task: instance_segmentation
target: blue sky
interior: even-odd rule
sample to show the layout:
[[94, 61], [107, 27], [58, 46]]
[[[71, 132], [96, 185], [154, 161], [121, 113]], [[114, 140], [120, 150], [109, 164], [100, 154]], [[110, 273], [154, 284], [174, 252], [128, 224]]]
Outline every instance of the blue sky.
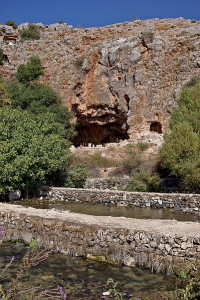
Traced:
[[0, 22], [4, 22], [8, 20], [15, 20], [18, 25], [24, 22], [41, 22], [45, 24], [51, 24], [62, 20], [63, 21], [74, 26], [81, 25], [84, 27], [103, 26], [120, 22], [131, 21], [134, 17], [138, 17], [139, 19], [160, 18], [172, 18], [181, 17], [199, 20], [200, 18], [200, 0], [69, 0], [0, 0]]

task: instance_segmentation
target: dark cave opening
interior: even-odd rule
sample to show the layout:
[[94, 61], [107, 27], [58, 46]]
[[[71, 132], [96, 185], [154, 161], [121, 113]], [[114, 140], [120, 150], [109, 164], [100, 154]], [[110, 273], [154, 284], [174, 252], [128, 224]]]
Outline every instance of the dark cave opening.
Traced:
[[122, 129], [122, 125], [121, 124], [113, 123], [109, 123], [104, 125], [100, 125], [97, 123], [89, 123], [81, 126], [79, 124], [76, 129], [78, 134], [77, 135], [74, 140], [74, 146], [77, 147], [81, 145], [86, 146], [90, 144], [94, 146], [99, 145], [103, 145], [107, 143], [117, 143], [121, 140], [124, 140], [129, 138], [128, 134], [127, 133], [127, 129]]
[[151, 123], [150, 126], [150, 131], [152, 132], [156, 132], [160, 134], [162, 134], [162, 126], [160, 122], [155, 121]]

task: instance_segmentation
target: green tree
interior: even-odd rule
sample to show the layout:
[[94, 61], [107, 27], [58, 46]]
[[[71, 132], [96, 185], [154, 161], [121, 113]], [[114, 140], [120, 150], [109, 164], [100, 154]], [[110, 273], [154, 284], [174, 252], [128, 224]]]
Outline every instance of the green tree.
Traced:
[[63, 126], [55, 121], [53, 116], [49, 113], [41, 115], [34, 115], [26, 111], [22, 111], [8, 107], [2, 107], [0, 110], [1, 119], [0, 117], [0, 191], [7, 191], [15, 189], [20, 189], [23, 191], [29, 191], [34, 190], [43, 184], [52, 184], [56, 185], [60, 179], [64, 178], [66, 174], [66, 166], [69, 161], [69, 149], [70, 143], [65, 137], [65, 130]]
[[49, 87], [43, 84], [39, 83], [31, 83], [25, 84], [14, 81], [8, 82], [6, 87], [12, 101], [12, 107], [17, 108], [25, 109], [32, 113], [36, 115], [43, 114], [47, 113], [47, 112], [51, 113], [54, 118], [55, 122], [62, 124], [66, 130], [66, 136], [68, 139], [72, 139], [75, 133], [74, 128], [70, 121], [72, 117], [72, 113], [66, 107], [61, 104], [61, 101], [57, 94]]
[[178, 107], [174, 111], [171, 117], [170, 127], [170, 131], [165, 134], [165, 142], [160, 152], [161, 154], [161, 163], [164, 168], [168, 169], [171, 174], [176, 175], [180, 182], [181, 189], [185, 191], [193, 191], [200, 192], [200, 80], [194, 79], [183, 88], [178, 99]]
[[17, 29], [18, 26], [14, 23], [16, 22], [12, 20], [8, 20], [5, 24], [8, 26], [12, 26], [14, 28], [12, 29]]
[[16, 76], [19, 82], [26, 83], [38, 78], [39, 76], [44, 74], [43, 69], [40, 58], [37, 56], [34, 56], [30, 57], [27, 64], [22, 64], [18, 66]]

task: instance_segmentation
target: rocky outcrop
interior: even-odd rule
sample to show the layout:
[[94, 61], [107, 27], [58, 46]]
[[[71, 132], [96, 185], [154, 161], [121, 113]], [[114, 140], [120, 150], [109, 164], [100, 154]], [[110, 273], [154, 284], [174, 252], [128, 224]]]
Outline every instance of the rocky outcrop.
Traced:
[[41, 24], [37, 24], [41, 31], [41, 40], [27, 41], [8, 44], [1, 42], [0, 46], [8, 59], [0, 69], [1, 74], [7, 77], [13, 77], [19, 64], [26, 62], [31, 55], [37, 55], [41, 58], [45, 73], [41, 81], [48, 84], [58, 92], [64, 104], [74, 111], [79, 133], [75, 142], [77, 144], [84, 142], [97, 144], [109, 142], [117, 142], [118, 140], [130, 138], [134, 140], [154, 140], [156, 135], [161, 134], [168, 126], [169, 117], [173, 108], [176, 104], [176, 97], [180, 89], [191, 77], [200, 75], [200, 21], [185, 20], [181, 18], [177, 19], [163, 19], [139, 20], [98, 28], [74, 28], [65, 24], [54, 24], [46, 27]]

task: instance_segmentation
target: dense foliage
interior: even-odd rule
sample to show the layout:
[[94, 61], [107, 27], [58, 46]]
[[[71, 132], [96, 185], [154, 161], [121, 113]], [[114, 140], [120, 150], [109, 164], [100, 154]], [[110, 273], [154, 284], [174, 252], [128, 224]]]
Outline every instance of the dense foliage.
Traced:
[[137, 169], [135, 169], [132, 173], [130, 183], [126, 186], [126, 190], [129, 191], [148, 192], [161, 192], [161, 188], [160, 179], [158, 175], [153, 173], [151, 170], [139, 168]]
[[36, 116], [26, 111], [17, 110], [7, 106], [0, 108], [0, 184], [0, 190], [3, 191], [16, 189], [27, 190], [31, 190], [36, 188], [42, 184], [55, 184], [66, 174], [66, 164], [68, 163], [69, 155], [69, 142], [65, 138], [65, 130], [63, 126], [55, 121], [53, 115], [49, 113], [43, 114]]
[[4, 192], [17, 189], [28, 192], [35, 190], [43, 184], [60, 185], [64, 184], [67, 174], [66, 166], [69, 164], [70, 154], [69, 148], [70, 144], [69, 140], [74, 136], [74, 127], [70, 121], [72, 116], [66, 107], [62, 106], [60, 99], [56, 93], [49, 87], [40, 83], [32, 82], [32, 80], [38, 78], [43, 72], [40, 62], [39, 57], [31, 57], [27, 64], [19, 66], [17, 74], [18, 81], [4, 81], [0, 82], [0, 175], [0, 192]]
[[18, 26], [14, 23], [16, 22], [12, 20], [8, 20], [5, 24], [8, 26], [12, 26], [14, 28], [12, 29], [17, 29]]
[[84, 184], [86, 180], [87, 176], [87, 171], [86, 167], [82, 164], [73, 164], [68, 168], [67, 172], [67, 176], [68, 175], [65, 181], [65, 187], [78, 188], [84, 187]]
[[37, 25], [29, 23], [27, 28], [22, 29], [20, 32], [20, 36], [22, 41], [27, 40], [35, 40], [40, 39], [40, 32], [37, 26]]
[[11, 104], [9, 103], [11, 102], [9, 94], [4, 83], [0, 81], [0, 107], [7, 104]]
[[26, 83], [38, 78], [38, 77], [44, 73], [43, 70], [40, 59], [38, 56], [34, 56], [30, 57], [28, 62], [25, 66], [25, 64], [20, 64], [17, 69], [17, 73], [16, 76], [19, 81], [19, 82]]
[[178, 107], [174, 111], [171, 117], [170, 130], [165, 136], [165, 142], [161, 150], [161, 154], [162, 166], [168, 169], [170, 173], [178, 177], [180, 182], [180, 186], [182, 190], [187, 191], [200, 192], [200, 79], [194, 79], [185, 86], [180, 94], [178, 101]]
[[70, 122], [72, 115], [65, 106], [62, 105], [60, 99], [56, 93], [49, 87], [43, 84], [37, 83], [32, 83], [32, 82], [24, 84], [16, 81], [10, 81], [6, 86], [9, 93], [11, 99], [12, 107], [20, 109], [25, 109], [33, 114], [38, 115], [47, 113], [51, 113], [53, 117], [55, 122], [62, 124], [66, 130], [65, 132], [66, 138], [70, 139], [74, 136], [75, 130], [74, 132], [74, 127]]

